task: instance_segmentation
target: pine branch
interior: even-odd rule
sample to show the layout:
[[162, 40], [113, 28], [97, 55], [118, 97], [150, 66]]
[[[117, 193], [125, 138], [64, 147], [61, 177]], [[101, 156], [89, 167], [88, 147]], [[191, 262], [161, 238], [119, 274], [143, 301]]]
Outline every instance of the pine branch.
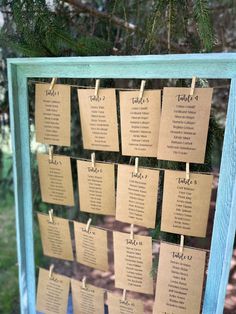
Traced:
[[84, 4], [77, 0], [65, 0], [64, 2], [68, 3], [68, 4], [72, 5], [78, 9], [89, 14], [90, 15], [101, 18], [104, 18], [109, 20], [115, 24], [125, 28], [130, 31], [135, 31], [137, 27], [137, 26], [122, 19], [114, 15], [107, 12], [101, 11], [96, 10], [96, 9], [91, 6]]
[[22, 55], [25, 56], [32, 57], [47, 56], [47, 52], [46, 51], [43, 47], [38, 45], [36, 46], [35, 47], [36, 42], [32, 45], [31, 43], [27, 43], [23, 41], [21, 43], [17, 37], [11, 36], [2, 32], [0, 32], [0, 46], [7, 46], [13, 51], [17, 52]]
[[211, 51], [213, 47], [214, 42], [214, 38], [212, 26], [210, 19], [208, 1], [206, 0], [196, 0], [194, 7], [194, 13], [197, 25], [199, 36], [202, 42], [204, 47], [207, 51]]

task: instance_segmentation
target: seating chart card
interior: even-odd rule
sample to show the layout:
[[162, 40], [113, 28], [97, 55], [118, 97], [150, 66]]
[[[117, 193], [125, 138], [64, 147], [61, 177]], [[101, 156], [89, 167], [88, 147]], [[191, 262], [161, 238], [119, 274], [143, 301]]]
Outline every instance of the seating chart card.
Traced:
[[109, 314], [142, 314], [144, 313], [144, 309], [143, 302], [139, 300], [131, 299], [122, 300], [122, 298], [112, 293], [107, 292], [108, 298], [108, 304]]
[[121, 126], [122, 148], [122, 155], [152, 157], [156, 157], [157, 153], [158, 136], [160, 120], [161, 102], [161, 90], [145, 90], [142, 100], [139, 100], [139, 91], [124, 91], [120, 92], [120, 108]]
[[79, 160], [77, 160], [78, 184], [79, 188], [80, 210], [84, 212], [88, 212], [97, 214], [110, 215], [115, 215], [115, 173], [114, 164], [96, 162], [95, 167], [92, 167], [91, 162]]
[[89, 284], [86, 284], [84, 288], [83, 285], [81, 281], [79, 281], [72, 279], [71, 282], [72, 293], [73, 309], [73, 314], [104, 314], [104, 290], [102, 289]]
[[118, 167], [117, 192], [116, 211], [116, 219], [120, 221], [139, 225], [151, 228], [155, 227], [156, 214], [157, 202], [158, 186], [159, 176], [159, 171], [152, 169], [143, 168], [139, 167], [138, 173], [136, 175], [134, 166], [124, 165], [119, 164]]
[[90, 226], [89, 230], [86, 232], [86, 224], [75, 222], [74, 223], [75, 242], [76, 248], [76, 254], [77, 262], [103, 271], [108, 271], [109, 267], [108, 262], [108, 255], [107, 232], [104, 230]]
[[206, 236], [206, 232], [210, 205], [213, 176], [204, 174], [190, 173], [190, 179], [186, 180], [186, 173], [182, 171], [177, 171], [165, 170], [162, 211], [161, 226], [161, 231], [169, 232], [191, 236], [204, 237]]
[[51, 222], [48, 215], [37, 213], [38, 218], [41, 237], [44, 256], [45, 255], [56, 258], [68, 260], [73, 261], [73, 254], [71, 241], [69, 225], [69, 221], [63, 218], [53, 217], [53, 222]]
[[153, 279], [151, 274], [152, 266], [152, 239], [151, 237], [135, 235], [133, 240], [130, 239], [130, 235], [126, 233], [117, 232], [113, 232], [114, 250], [114, 258], [115, 280], [115, 287], [132, 291], [148, 294], [153, 294]]
[[68, 299], [70, 286], [70, 278], [57, 274], [53, 273], [51, 278], [49, 278], [49, 271], [41, 268], [40, 267], [39, 274], [37, 293], [37, 303], [36, 307], [38, 312], [41, 312], [47, 314], [67, 314]]
[[213, 89], [211, 88], [195, 88], [193, 96], [189, 96], [190, 88], [164, 88], [163, 97], [163, 101], [161, 118], [157, 159], [168, 160], [196, 163], [204, 163], [207, 138], [210, 114]]
[[46, 154], [42, 154], [38, 153], [37, 156], [39, 173], [40, 185], [42, 200], [47, 203], [72, 206], [74, 205], [73, 183], [72, 178], [70, 158], [66, 156], [54, 155], [52, 161], [49, 160], [49, 156]]
[[184, 248], [182, 253], [179, 252], [179, 246], [165, 243], [161, 243], [156, 288], [156, 294], [153, 314], [173, 313], [178, 314], [184, 314], [188, 313], [195, 314], [200, 314], [201, 301], [203, 285], [206, 253], [199, 250]]
[[117, 118], [116, 98], [116, 94], [115, 89], [99, 89], [98, 97], [93, 94], [95, 93], [94, 89], [78, 89], [78, 94], [80, 114], [81, 125], [82, 127], [83, 145], [85, 149], [108, 151], [119, 151], [118, 129]]
[[35, 117], [36, 137], [36, 141], [42, 143], [54, 145], [66, 146], [70, 146], [71, 140], [70, 126], [71, 114], [71, 93], [69, 85], [64, 85], [58, 84], [54, 85], [53, 90], [49, 90], [50, 84], [36, 84], [35, 99]]

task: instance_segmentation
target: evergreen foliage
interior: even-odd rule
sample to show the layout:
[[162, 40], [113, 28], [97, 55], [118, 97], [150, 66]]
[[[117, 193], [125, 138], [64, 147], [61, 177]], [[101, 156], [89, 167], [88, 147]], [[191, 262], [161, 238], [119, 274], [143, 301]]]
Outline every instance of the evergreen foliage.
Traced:
[[69, 15], [69, 11], [65, 10], [65, 15], [59, 14], [49, 8], [44, 0], [34, 1], [26, 0], [24, 1], [11, 1], [10, 6], [12, 17], [11, 23], [14, 22], [14, 27], [9, 29], [8, 25], [2, 28], [0, 35], [0, 44], [3, 46], [7, 46], [13, 51], [23, 56], [32, 57], [41, 57], [46, 56], [50, 57], [55, 56], [80, 55], [94, 55], [109, 54], [111, 51], [111, 45], [102, 38], [95, 37], [91, 38], [91, 36], [76, 38], [68, 27]]
[[198, 29], [199, 36], [202, 42], [203, 48], [207, 51], [211, 51], [213, 47], [214, 41], [214, 36], [212, 26], [210, 19], [209, 10], [209, 5], [207, 0], [196, 0], [195, 3], [194, 8], [194, 12]]
[[[44, 0], [33, 1], [29, 0], [14, 0], [9, 1], [3, 0], [1, 4], [2, 11], [8, 11], [5, 23], [0, 33], [0, 45], [9, 47], [14, 52], [23, 56], [33, 57], [40, 56], [97, 55], [107, 55], [112, 53], [112, 47], [120, 54], [155, 53], [165, 52], [211, 51], [214, 43], [214, 37], [209, 9], [210, 1], [206, 0], [189, 1], [185, 0], [148, 0], [144, 2], [136, 0], [128, 1], [89, 1], [85, 5], [94, 10], [83, 13], [81, 7], [69, 6], [70, 1], [63, 1], [55, 0], [52, 7]], [[128, 26], [129, 22], [134, 28]]]

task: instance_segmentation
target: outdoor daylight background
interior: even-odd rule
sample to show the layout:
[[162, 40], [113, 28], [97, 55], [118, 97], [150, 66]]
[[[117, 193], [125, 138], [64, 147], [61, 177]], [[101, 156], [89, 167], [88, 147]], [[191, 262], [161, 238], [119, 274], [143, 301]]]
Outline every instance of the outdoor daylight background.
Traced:
[[[98, 0], [91, 1], [81, 0], [48, 1], [39, 0], [0, 0], [0, 288], [0, 314], [19, 314], [18, 283], [13, 190], [12, 161], [6, 65], [6, 59], [10, 57], [48, 57], [71, 56], [127, 55], [192, 53], [213, 52], [236, 52], [236, 0], [209, 1], [209, 0]], [[199, 166], [195, 165], [191, 170], [212, 171], [215, 176], [207, 238], [202, 240], [188, 237], [186, 244], [209, 249], [213, 222], [221, 155], [230, 82], [226, 80], [206, 80], [197, 80], [197, 85], [201, 87], [208, 86], [214, 87], [214, 93], [207, 145], [206, 163]], [[33, 181], [33, 194], [34, 210], [48, 212], [48, 206], [42, 203], [39, 188], [37, 166], [34, 153], [42, 147], [34, 141], [34, 80], [29, 80], [29, 117], [30, 121]], [[102, 285], [110, 290], [114, 289], [114, 277], [112, 272], [102, 275], [85, 267], [73, 264], [54, 261], [59, 272], [81, 279], [81, 273], [88, 272], [93, 284]], [[57, 148], [57, 152], [75, 156], [89, 158], [91, 153], [83, 150], [76, 91], [72, 90], [72, 145], [70, 149]], [[236, 250], [234, 249], [224, 314], [236, 314]], [[50, 264], [50, 259], [43, 257], [37, 220], [34, 214], [35, 264], [46, 267]], [[75, 207], [69, 209], [59, 205], [54, 208], [58, 216], [87, 221], [88, 216], [79, 212], [77, 192]], [[147, 80], [147, 88], [162, 88], [166, 86], [189, 86], [190, 80]], [[140, 80], [108, 80], [101, 80], [101, 86], [108, 87], [139, 88]], [[140, 164], [173, 169], [184, 169], [184, 164], [165, 162], [143, 158]], [[179, 237], [160, 232], [160, 216], [157, 216], [157, 228], [148, 232], [156, 239], [166, 239], [173, 242], [179, 242]], [[110, 153], [96, 153], [97, 159], [130, 163], [129, 158]], [[61, 79], [60, 83], [94, 86], [94, 80]], [[93, 222], [111, 228], [115, 227], [111, 219], [93, 216]], [[146, 313], [150, 313], [152, 301], [144, 297]], [[123, 231], [128, 231], [127, 226], [117, 223], [116, 228]], [[75, 194], [77, 190], [76, 180], [74, 180]], [[75, 164], [72, 164], [73, 172], [76, 172]], [[138, 231], [146, 235], [142, 228]]]

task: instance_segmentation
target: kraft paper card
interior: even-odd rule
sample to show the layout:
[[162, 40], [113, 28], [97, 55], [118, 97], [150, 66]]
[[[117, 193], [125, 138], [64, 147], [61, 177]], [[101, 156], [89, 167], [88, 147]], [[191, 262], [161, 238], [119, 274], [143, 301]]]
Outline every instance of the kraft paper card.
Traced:
[[164, 88], [163, 97], [163, 101], [161, 118], [157, 159], [196, 163], [204, 163], [207, 138], [210, 114], [213, 89], [211, 88], [195, 88], [193, 96], [189, 96], [190, 88]]
[[73, 309], [73, 313], [76, 314], [104, 314], [104, 290], [102, 289], [86, 283], [85, 288], [83, 288], [83, 285], [81, 281], [79, 281], [72, 279], [71, 282], [72, 293]]
[[60, 259], [63, 259], [73, 261], [73, 254], [70, 234], [69, 223], [67, 219], [60, 218], [53, 216], [53, 222], [51, 222], [48, 215], [37, 213], [38, 218], [41, 237], [43, 250], [44, 255]]
[[115, 215], [115, 171], [114, 164], [110, 164], [100, 163], [96, 162], [93, 168], [91, 162], [85, 161], [77, 160], [78, 184], [79, 188], [80, 210], [84, 212], [106, 215]]
[[49, 271], [41, 268], [40, 267], [39, 274], [37, 293], [37, 311], [41, 312], [45, 314], [66, 314], [67, 312], [70, 283], [70, 278], [57, 274], [53, 273], [51, 280], [49, 277]]
[[36, 84], [35, 99], [35, 117], [36, 137], [36, 141], [42, 143], [54, 145], [66, 146], [70, 146], [71, 142], [70, 122], [71, 118], [71, 93], [69, 85], [64, 85], [58, 84], [54, 85], [53, 90], [49, 90], [50, 84]]
[[93, 268], [98, 269], [104, 271], [108, 271], [109, 267], [108, 260], [108, 250], [107, 231], [97, 228], [90, 226], [89, 231], [86, 231], [86, 224], [75, 222], [74, 223], [75, 242], [76, 248], [76, 256], [77, 262]]
[[153, 294], [153, 279], [151, 274], [152, 266], [152, 238], [147, 236], [134, 235], [134, 240], [130, 240], [130, 234], [117, 232], [113, 232], [114, 250], [114, 258], [115, 280], [115, 287], [132, 291], [148, 294]]
[[49, 155], [37, 153], [39, 176], [41, 193], [43, 201], [47, 203], [72, 206], [74, 205], [73, 183], [72, 178], [70, 158], [66, 156], [54, 155], [52, 161], [49, 160]]
[[186, 180], [186, 173], [182, 171], [176, 171], [166, 170], [164, 178], [164, 186], [162, 210], [161, 229], [162, 231], [191, 236], [204, 237], [206, 236], [206, 232], [209, 212], [211, 196], [213, 177], [212, 175], [190, 173], [190, 179]]
[[107, 293], [108, 299], [108, 304], [109, 314], [143, 314], [144, 312], [144, 307], [142, 301], [138, 300], [130, 299], [122, 300], [122, 298], [116, 295], [111, 293]]
[[127, 165], [120, 165], [119, 163], [118, 168], [117, 190], [116, 211], [116, 220], [133, 224], [144, 226], [150, 228], [155, 228], [156, 213], [157, 205], [158, 184], [159, 178], [159, 172], [158, 170], [143, 168], [139, 167], [137, 175], [135, 172], [135, 167]]
[[116, 94], [115, 89], [99, 89], [98, 96], [94, 96], [95, 90], [93, 89], [78, 89], [78, 94], [80, 115], [81, 125], [82, 127], [83, 145], [85, 149], [108, 151], [119, 151], [118, 129], [117, 118], [116, 98]]
[[184, 314], [188, 313], [195, 314], [200, 314], [201, 301], [203, 285], [206, 253], [202, 251], [186, 248], [183, 249], [183, 253], [179, 253], [179, 246], [169, 244], [165, 243], [161, 243], [156, 288], [156, 294], [153, 314], [171, 313], [180, 314]]
[[157, 149], [159, 129], [161, 106], [161, 90], [144, 90], [143, 99], [139, 100], [139, 91], [132, 91], [120, 92], [120, 107], [121, 127], [122, 149], [122, 155], [152, 157], [156, 157], [157, 153]]

